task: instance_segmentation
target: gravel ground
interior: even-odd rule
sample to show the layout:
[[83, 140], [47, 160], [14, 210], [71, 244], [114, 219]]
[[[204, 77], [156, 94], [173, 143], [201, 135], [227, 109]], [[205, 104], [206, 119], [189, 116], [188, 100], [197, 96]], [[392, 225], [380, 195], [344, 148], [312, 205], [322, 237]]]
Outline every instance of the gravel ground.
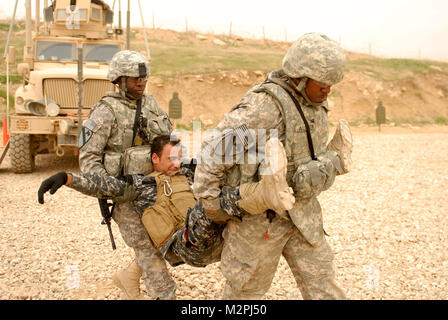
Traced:
[[[447, 242], [448, 182], [447, 166], [448, 152], [448, 133], [433, 133], [429, 134], [381, 134], [355, 135], [352, 173], [337, 178], [335, 185], [319, 197], [324, 211], [324, 226], [329, 235], [328, 239], [335, 253], [335, 265], [338, 281], [350, 299], [448, 299], [448, 246]], [[47, 196], [45, 205], [37, 204], [37, 190], [42, 180], [59, 171], [79, 171], [74, 157], [38, 156], [36, 171], [32, 174], [15, 175], [11, 171], [8, 156], [0, 167], [0, 299], [121, 299], [121, 292], [111, 284], [110, 276], [133, 258], [133, 252], [122, 241], [116, 224], [112, 225], [118, 249], [112, 252], [106, 227], [100, 224], [100, 216], [96, 199], [87, 197], [67, 188], [61, 189], [53, 196]], [[196, 268], [183, 265], [169, 270], [178, 284], [177, 299], [220, 299], [224, 282], [217, 263], [204, 268]], [[286, 262], [282, 258], [271, 287], [264, 299], [302, 299]]]

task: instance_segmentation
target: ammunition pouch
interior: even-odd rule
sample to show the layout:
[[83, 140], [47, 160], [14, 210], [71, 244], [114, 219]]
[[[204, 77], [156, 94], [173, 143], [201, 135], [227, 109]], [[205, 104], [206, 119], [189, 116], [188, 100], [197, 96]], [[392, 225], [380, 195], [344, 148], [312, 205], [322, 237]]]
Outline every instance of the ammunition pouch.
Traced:
[[148, 123], [147, 124], [149, 129], [153, 135], [151, 136], [156, 136], [170, 134], [172, 130], [172, 125], [167, 115], [160, 115], [156, 117], [148, 119]]
[[151, 150], [149, 145], [138, 146], [129, 148], [124, 152], [123, 159], [123, 169], [125, 175], [130, 174], [142, 174], [146, 175], [152, 173], [153, 169], [151, 158], [151, 153], [150, 155]]
[[[104, 155], [104, 167], [109, 175], [115, 177], [121, 174], [127, 175], [128, 174], [143, 174], [147, 175], [153, 171], [153, 169], [150, 152], [150, 145], [144, 145], [129, 148], [123, 153], [120, 152], [106, 151]], [[120, 171], [123, 169], [123, 172]]]
[[142, 216], [142, 222], [149, 236], [157, 248], [158, 247], [164, 245], [174, 233], [185, 225], [185, 219], [189, 208], [193, 208], [196, 203], [192, 190], [185, 176], [181, 175], [167, 176], [155, 172], [149, 176], [153, 176], [157, 184], [157, 199], [155, 204], [145, 210]]
[[341, 161], [337, 153], [333, 151], [327, 151], [315, 160], [312, 160], [304, 164], [299, 165], [292, 179], [294, 192], [298, 199], [309, 199], [318, 196], [323, 191], [329, 189], [334, 182], [336, 175], [342, 171]]

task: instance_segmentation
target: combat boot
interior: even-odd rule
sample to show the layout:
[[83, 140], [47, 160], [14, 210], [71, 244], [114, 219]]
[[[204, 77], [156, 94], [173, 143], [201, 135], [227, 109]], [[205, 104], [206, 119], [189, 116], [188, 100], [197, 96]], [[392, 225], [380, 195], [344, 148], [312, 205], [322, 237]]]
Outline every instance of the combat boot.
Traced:
[[327, 149], [332, 151], [336, 151], [340, 157], [342, 161], [342, 174], [348, 173], [351, 167], [352, 163], [351, 157], [353, 145], [353, 140], [349, 124], [346, 120], [342, 119], [339, 121], [334, 135], [327, 147]]
[[141, 270], [137, 267], [135, 260], [134, 260], [125, 268], [119, 271], [112, 276], [112, 279], [115, 285], [121, 289], [125, 294], [127, 298], [133, 300], [142, 299], [142, 295], [140, 293], [140, 278], [142, 274]]
[[238, 206], [247, 212], [253, 214], [257, 214], [262, 213], [269, 209], [279, 213], [292, 209], [295, 202], [293, 190], [288, 185], [286, 180], [287, 166], [287, 158], [286, 153], [282, 144], [277, 138], [266, 141], [266, 155], [264, 163], [260, 167], [261, 180], [259, 182], [243, 184], [240, 187], [240, 193], [241, 199], [237, 203]]

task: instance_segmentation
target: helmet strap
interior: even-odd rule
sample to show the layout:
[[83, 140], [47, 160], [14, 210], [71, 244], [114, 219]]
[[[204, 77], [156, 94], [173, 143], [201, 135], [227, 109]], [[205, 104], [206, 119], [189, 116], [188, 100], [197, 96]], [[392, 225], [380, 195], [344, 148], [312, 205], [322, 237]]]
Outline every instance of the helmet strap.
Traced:
[[129, 94], [127, 88], [126, 81], [126, 77], [122, 76], [121, 78], [121, 82], [119, 85], [119, 92], [122, 97], [126, 99], [135, 100], [137, 100]]
[[122, 76], [121, 79], [119, 86], [119, 91], [122, 97], [125, 98], [126, 98], [127, 93], [126, 78], [127, 77]]
[[300, 80], [299, 84], [296, 87], [297, 91], [301, 92], [305, 89], [308, 79], [307, 77], [302, 77]]
[[308, 81], [309, 78], [305, 77], [302, 77], [300, 80], [299, 84], [296, 86], [296, 90], [302, 95], [307, 103], [312, 106], [316, 107], [321, 105], [323, 103], [315, 103], [311, 101], [306, 93], [306, 85]]

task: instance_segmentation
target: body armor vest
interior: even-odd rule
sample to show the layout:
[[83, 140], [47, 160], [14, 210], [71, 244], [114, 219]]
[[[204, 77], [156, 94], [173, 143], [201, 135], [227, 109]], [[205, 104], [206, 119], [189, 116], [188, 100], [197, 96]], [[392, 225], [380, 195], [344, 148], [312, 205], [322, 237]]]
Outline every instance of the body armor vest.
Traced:
[[[311, 245], [317, 245], [324, 239], [323, 222], [320, 204], [317, 199], [316, 194], [322, 190], [322, 186], [312, 186], [310, 174], [307, 179], [303, 179], [297, 183], [297, 176], [304, 177], [297, 174], [302, 168], [319, 161], [312, 161], [310, 149], [308, 143], [306, 128], [297, 108], [289, 94], [293, 94], [299, 102], [310, 128], [310, 132], [316, 158], [322, 158], [326, 151], [329, 133], [326, 102], [319, 106], [307, 106], [303, 97], [291, 92], [287, 92], [289, 86], [282, 79], [269, 77], [269, 80], [251, 88], [251, 92], [263, 92], [269, 94], [273, 99], [275, 104], [280, 110], [285, 128], [285, 133], [278, 137], [284, 145], [288, 160], [287, 179], [288, 185], [293, 188], [296, 199], [294, 207], [288, 211], [288, 216]], [[230, 170], [227, 180], [235, 185], [258, 180], [258, 167], [251, 164], [239, 164]], [[305, 197], [303, 191], [308, 191]]]
[[[112, 94], [104, 97], [98, 103], [105, 105], [114, 115], [116, 119], [118, 134], [115, 136], [109, 138], [108, 146], [111, 151], [123, 153], [128, 148], [132, 147], [133, 131], [136, 109], [136, 104], [135, 104], [120, 97], [117, 100], [117, 96]], [[142, 97], [142, 102], [141, 117], [148, 119], [155, 118], [157, 115], [154, 110], [153, 112], [146, 106], [152, 106], [152, 102], [148, 101], [149, 97], [146, 95]], [[149, 140], [145, 141], [137, 138], [134, 145], [142, 145], [149, 144]], [[145, 129], [149, 131], [147, 127]]]
[[161, 246], [166, 243], [174, 233], [185, 225], [185, 219], [189, 208], [193, 208], [196, 203], [193, 192], [187, 179], [183, 174], [176, 174], [172, 176], [167, 176], [159, 172], [152, 172], [149, 176], [154, 178], [157, 185], [157, 199], [154, 206], [148, 207], [144, 212], [142, 216], [142, 222], [149, 235], [156, 247]]
[[[295, 185], [292, 181], [294, 175], [297, 169], [300, 165], [305, 164], [312, 160], [307, 138], [306, 129], [305, 125], [296, 106], [288, 93], [280, 85], [270, 82], [266, 82], [254, 87], [251, 91], [268, 93], [273, 98], [281, 113], [285, 127], [285, 134], [282, 140], [288, 160], [287, 180], [288, 184], [294, 189]], [[326, 152], [326, 146], [328, 138], [327, 111], [324, 106], [312, 107], [305, 107], [304, 99], [300, 95], [295, 95], [296, 99], [300, 102], [303, 112], [309, 124], [316, 158]]]
[[[109, 175], [116, 176], [121, 172], [123, 167], [125, 170], [124, 174], [128, 174], [141, 173], [146, 174], [152, 171], [152, 166], [148, 165], [149, 145], [154, 137], [163, 134], [170, 134], [172, 130], [171, 124], [167, 116], [157, 107], [157, 103], [151, 95], [142, 95], [141, 119], [145, 119], [136, 131], [134, 139], [134, 125], [136, 110], [136, 104], [128, 100], [122, 98], [120, 94], [112, 92], [108, 92], [92, 109], [100, 105], [106, 106], [114, 115], [117, 126], [116, 133], [110, 135], [106, 146], [104, 150], [104, 166]], [[145, 138], [139, 136], [142, 131]], [[133, 139], [136, 147], [132, 148]], [[130, 160], [135, 160], [134, 163], [128, 163]], [[140, 146], [147, 146], [145, 149]], [[129, 155], [125, 154], [126, 151]]]

